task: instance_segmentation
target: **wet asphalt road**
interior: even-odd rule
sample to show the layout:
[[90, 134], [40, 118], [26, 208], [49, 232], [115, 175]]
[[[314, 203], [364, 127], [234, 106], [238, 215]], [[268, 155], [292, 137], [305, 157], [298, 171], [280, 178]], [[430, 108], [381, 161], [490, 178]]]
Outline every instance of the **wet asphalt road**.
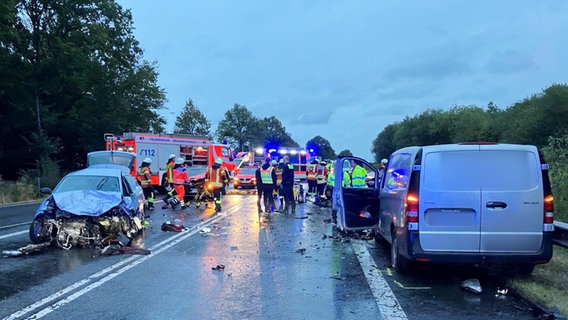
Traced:
[[[398, 274], [388, 268], [388, 245], [338, 234], [329, 222], [330, 210], [308, 203], [299, 205], [296, 215], [277, 215], [268, 220], [262, 218], [259, 225], [254, 195], [230, 195], [223, 198], [223, 212], [219, 215], [213, 213], [213, 206], [187, 209], [183, 212], [157, 209], [151, 213], [150, 225], [136, 243], [151, 250], [152, 255], [125, 255], [101, 256], [96, 249], [75, 249], [67, 251], [53, 248], [33, 255], [13, 258], [2, 258], [0, 269], [0, 316], [6, 319], [40, 318], [49, 319], [206, 319], [384, 319], [396, 317], [400, 319], [535, 319], [527, 303], [511, 295], [497, 295], [495, 279], [474, 268], [439, 266], [425, 266], [418, 268], [410, 275]], [[28, 244], [27, 225], [0, 229], [0, 250], [13, 250]], [[25, 213], [14, 213], [17, 209], [0, 208], [0, 226], [14, 225], [31, 220], [33, 209], [26, 220]], [[479, 278], [484, 290], [479, 296], [460, 289], [460, 282], [470, 278]], [[189, 230], [181, 233], [164, 232], [160, 229], [161, 223], [179, 218]], [[218, 265], [225, 265], [224, 270], [212, 270]]]

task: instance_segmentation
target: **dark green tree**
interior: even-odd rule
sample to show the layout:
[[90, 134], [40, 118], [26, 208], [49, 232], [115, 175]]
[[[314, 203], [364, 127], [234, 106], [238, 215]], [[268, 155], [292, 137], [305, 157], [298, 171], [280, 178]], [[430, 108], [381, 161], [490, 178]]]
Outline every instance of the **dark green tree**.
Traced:
[[211, 132], [211, 123], [199, 109], [195, 106], [190, 98], [186, 103], [181, 113], [176, 118], [174, 132], [179, 133], [202, 136], [206, 136], [212, 139]]
[[221, 141], [226, 140], [234, 150], [244, 150], [246, 146], [252, 146], [254, 142], [258, 141], [259, 135], [257, 131], [259, 127], [258, 126], [259, 121], [246, 106], [235, 103], [231, 109], [225, 112], [224, 118], [219, 123], [216, 133], [217, 138]]
[[316, 155], [324, 159], [335, 159], [336, 155], [334, 150], [331, 146], [328, 140], [318, 135], [311, 139], [306, 142], [306, 149], [315, 149]]
[[[2, 2], [0, 14], [0, 118], [6, 125], [0, 131], [1, 145], [0, 150], [11, 150], [2, 153], [0, 161], [1, 174], [9, 174], [13, 179], [16, 172], [32, 168], [45, 157], [53, 156], [67, 170], [72, 170], [84, 165], [87, 152], [104, 148], [103, 134], [107, 132], [140, 131], [162, 132], [165, 121], [157, 112], [162, 108], [165, 101], [165, 93], [157, 84], [157, 73], [155, 65], [142, 60], [142, 51], [132, 33], [132, 15], [113, 0], [9, 0]], [[61, 151], [52, 155], [46, 154], [47, 150], [56, 150], [61, 145]], [[46, 148], [46, 143], [54, 143], [54, 147]], [[34, 139], [30, 137], [33, 132], [37, 133]]]
[[372, 148], [371, 150], [374, 156], [375, 162], [379, 162], [382, 158], [387, 158], [390, 154], [398, 149], [398, 147], [394, 142], [394, 137], [396, 132], [400, 126], [400, 124], [396, 123], [395, 124], [391, 124], [385, 127], [372, 142]]
[[348, 149], [344, 150], [343, 150], [336, 156], [339, 157], [353, 156], [352, 152]]
[[253, 145], [255, 144], [260, 145], [265, 145], [271, 143], [281, 146], [292, 147], [298, 147], [299, 145], [296, 141], [292, 139], [290, 133], [287, 132], [285, 127], [282, 124], [280, 120], [273, 116], [266, 118], [264, 118], [258, 122], [257, 126], [259, 134], [259, 140], [264, 139], [261, 141], [252, 141]]

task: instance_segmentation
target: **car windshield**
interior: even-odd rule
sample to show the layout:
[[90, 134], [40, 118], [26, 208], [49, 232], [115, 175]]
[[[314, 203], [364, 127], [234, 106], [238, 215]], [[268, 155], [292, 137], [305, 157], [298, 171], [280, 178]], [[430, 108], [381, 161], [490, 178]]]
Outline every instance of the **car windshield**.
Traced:
[[240, 168], [239, 174], [242, 175], [254, 175], [256, 170], [256, 168], [252, 167], [246, 167], [244, 168]]
[[119, 181], [116, 177], [110, 176], [102, 176], [80, 175], [66, 176], [58, 185], [54, 191], [54, 193], [58, 193], [71, 191], [88, 190], [94, 190], [114, 192], [120, 192], [120, 186]]

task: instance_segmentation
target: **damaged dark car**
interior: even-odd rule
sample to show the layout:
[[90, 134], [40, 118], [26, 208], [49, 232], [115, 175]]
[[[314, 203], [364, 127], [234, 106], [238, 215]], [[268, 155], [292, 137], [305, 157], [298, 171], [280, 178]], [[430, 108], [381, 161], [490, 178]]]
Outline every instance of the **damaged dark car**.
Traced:
[[[42, 192], [51, 195], [42, 202], [35, 213], [29, 232], [30, 239], [34, 244], [47, 243], [63, 249], [70, 249], [74, 247], [104, 247], [116, 241], [122, 234], [131, 240], [143, 229], [144, 217], [144, 196], [141, 188], [130, 173], [131, 168], [118, 164], [110, 158], [109, 162], [99, 161], [105, 154], [97, 152], [96, 157], [89, 158], [89, 163], [95, 163], [84, 169], [67, 174], [57, 185], [53, 191], [48, 188], [42, 188]], [[114, 152], [108, 152], [107, 156], [114, 157], [124, 160], [131, 155]]]

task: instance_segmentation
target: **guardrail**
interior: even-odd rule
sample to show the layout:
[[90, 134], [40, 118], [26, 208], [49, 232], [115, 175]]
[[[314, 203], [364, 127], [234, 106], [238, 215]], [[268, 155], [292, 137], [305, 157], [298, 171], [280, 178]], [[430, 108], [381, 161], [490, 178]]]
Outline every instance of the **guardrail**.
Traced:
[[554, 224], [554, 243], [561, 246], [565, 248], [568, 248], [568, 223], [566, 223], [555, 221]]

